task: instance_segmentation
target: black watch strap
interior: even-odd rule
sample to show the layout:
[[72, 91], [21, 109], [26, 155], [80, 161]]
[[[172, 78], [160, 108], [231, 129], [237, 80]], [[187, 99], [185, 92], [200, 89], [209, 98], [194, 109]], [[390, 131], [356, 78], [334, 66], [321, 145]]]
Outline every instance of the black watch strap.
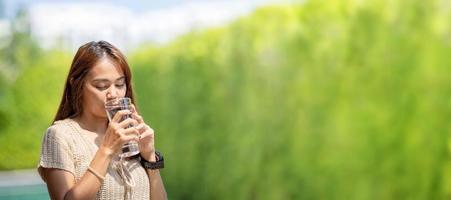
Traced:
[[140, 162], [143, 167], [147, 169], [159, 169], [164, 168], [164, 160], [163, 155], [159, 152], [157, 151], [155, 152], [156, 156], [156, 162], [150, 162], [146, 160], [142, 157], [140, 157]]

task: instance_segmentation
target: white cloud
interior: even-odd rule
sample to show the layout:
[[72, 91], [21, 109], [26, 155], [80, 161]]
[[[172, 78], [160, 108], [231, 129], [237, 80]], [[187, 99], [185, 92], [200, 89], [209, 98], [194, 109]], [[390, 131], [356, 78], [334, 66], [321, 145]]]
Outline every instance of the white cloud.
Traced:
[[128, 9], [100, 4], [92, 4], [81, 3], [77, 4], [40, 4], [30, 7], [30, 18], [31, 30], [33, 35], [44, 48], [53, 47], [59, 45], [67, 45], [74, 47], [91, 40], [110, 39], [122, 43], [121, 38], [127, 35], [127, 22], [132, 20], [133, 15]]
[[237, 17], [250, 13], [255, 7], [275, 1], [266, 0], [244, 1], [224, 1], [193, 1], [180, 4], [176, 6], [139, 13], [135, 13], [128, 8], [98, 3], [43, 3], [30, 6], [30, 17], [32, 34], [44, 48], [57, 47], [67, 47], [73, 49], [91, 40], [105, 40], [110, 41], [120, 48], [125, 50], [133, 48], [139, 43], [148, 41], [158, 43], [164, 43], [191, 30], [214, 26], [219, 26], [231, 21]]

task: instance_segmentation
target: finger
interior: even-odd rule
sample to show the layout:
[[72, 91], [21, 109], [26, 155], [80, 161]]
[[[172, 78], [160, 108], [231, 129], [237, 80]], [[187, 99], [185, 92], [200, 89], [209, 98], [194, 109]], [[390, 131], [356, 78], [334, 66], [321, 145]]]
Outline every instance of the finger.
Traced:
[[147, 131], [145, 132], [140, 135], [140, 139], [144, 139], [150, 137], [152, 139], [154, 139], [154, 133], [149, 131]]
[[138, 124], [136, 127], [135, 125], [135, 129], [137, 129], [140, 133], [140, 134], [144, 132], [145, 130], [146, 132], [145, 125], [144, 123], [142, 123]]
[[138, 123], [143, 123], [144, 122], [142, 116], [138, 115], [137, 113], [133, 113], [132, 117], [138, 121]]
[[116, 112], [112, 120], [110, 121], [114, 122], [119, 123], [123, 117], [124, 116], [131, 114], [131, 111], [127, 110], [121, 110], [117, 112]]
[[115, 131], [113, 132], [115, 132], [120, 129], [121, 129], [121, 126], [120, 128], [118, 124], [114, 122], [110, 122], [108, 126], [113, 130]]
[[136, 126], [134, 127], [139, 130], [144, 130], [145, 126], [145, 124], [144, 123], [140, 123]]
[[151, 132], [152, 132], [153, 135], [154, 132], [154, 128], [153, 130], [150, 126], [146, 125], [145, 124], [146, 129]]
[[154, 130], [148, 126], [146, 124], [146, 130], [142, 132], [141, 133], [141, 138], [147, 137], [149, 135], [154, 135]]
[[142, 134], [147, 131], [149, 131], [153, 132], [154, 130], [147, 125], [148, 124], [142, 123], [137, 126], [134, 127], [139, 130], [140, 134]]
[[129, 109], [133, 112], [131, 113], [135, 113], [138, 114], [136, 110], [136, 108], [132, 103], [130, 106], [131, 108]]
[[130, 126], [134, 127], [134, 126], [138, 125], [138, 123], [135, 119], [131, 118], [128, 118], [124, 120], [118, 124], [118, 126], [125, 129], [126, 128], [130, 127]]
[[124, 144], [131, 141], [139, 141], [139, 138], [135, 135], [132, 134], [128, 135], [122, 135], [121, 138], [122, 143], [124, 143]]
[[134, 135], [135, 137], [140, 135], [139, 131], [133, 127], [129, 127], [131, 128], [122, 129], [121, 131], [121, 135]]

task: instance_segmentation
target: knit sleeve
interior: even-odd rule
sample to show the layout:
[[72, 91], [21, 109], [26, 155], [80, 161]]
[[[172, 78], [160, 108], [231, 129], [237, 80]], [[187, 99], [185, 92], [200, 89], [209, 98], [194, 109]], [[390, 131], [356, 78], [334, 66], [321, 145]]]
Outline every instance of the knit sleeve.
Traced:
[[68, 144], [68, 140], [64, 136], [68, 133], [64, 133], [64, 129], [59, 129], [54, 126], [48, 128], [43, 138], [41, 150], [40, 159], [38, 167], [38, 170], [42, 177], [41, 168], [55, 168], [65, 170], [73, 174], [74, 174], [74, 158], [72, 150]]

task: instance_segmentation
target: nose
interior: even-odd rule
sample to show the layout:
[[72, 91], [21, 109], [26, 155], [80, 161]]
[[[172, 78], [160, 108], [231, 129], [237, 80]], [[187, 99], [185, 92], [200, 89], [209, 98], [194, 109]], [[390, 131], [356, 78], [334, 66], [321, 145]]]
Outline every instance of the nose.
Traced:
[[118, 90], [113, 86], [109, 88], [106, 94], [106, 98], [107, 100], [109, 99], [113, 99], [118, 98]]

